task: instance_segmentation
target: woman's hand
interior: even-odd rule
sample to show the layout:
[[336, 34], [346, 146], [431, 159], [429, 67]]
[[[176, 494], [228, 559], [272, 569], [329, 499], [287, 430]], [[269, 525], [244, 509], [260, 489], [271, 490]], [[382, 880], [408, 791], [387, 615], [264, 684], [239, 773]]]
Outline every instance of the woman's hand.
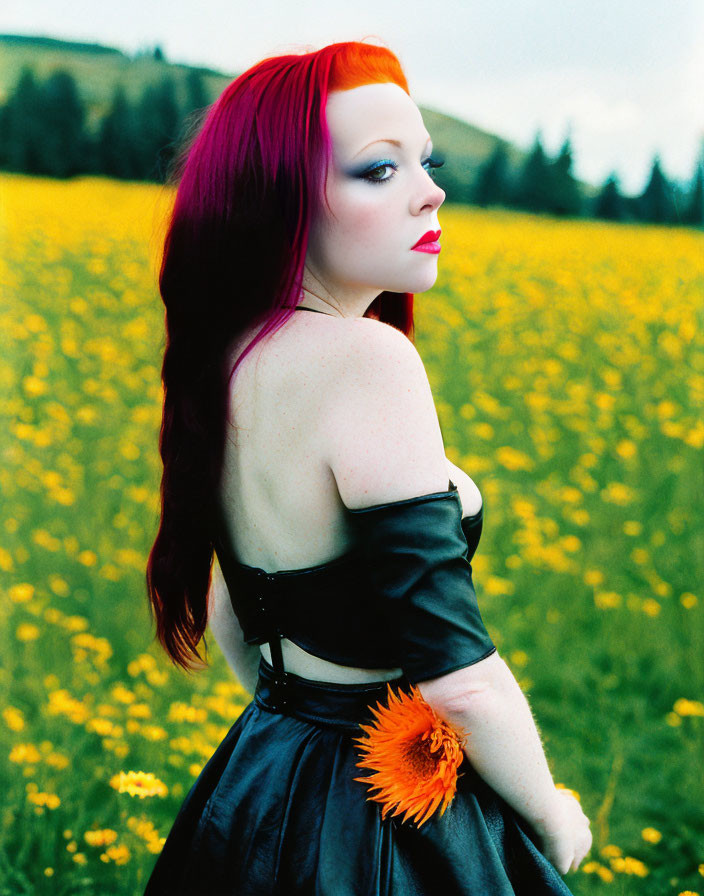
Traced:
[[544, 824], [534, 826], [542, 841], [541, 851], [562, 875], [577, 869], [591, 848], [593, 840], [589, 820], [582, 810], [580, 803], [568, 790], [556, 789], [556, 798], [553, 812]]

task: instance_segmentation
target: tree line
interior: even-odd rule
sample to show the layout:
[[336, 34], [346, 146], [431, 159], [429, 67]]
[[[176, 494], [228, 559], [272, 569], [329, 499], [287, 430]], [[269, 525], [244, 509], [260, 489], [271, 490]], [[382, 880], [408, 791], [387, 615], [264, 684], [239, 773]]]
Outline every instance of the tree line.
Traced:
[[[120, 179], [164, 182], [172, 156], [185, 133], [210, 103], [198, 69], [188, 70], [179, 101], [175, 80], [169, 76], [146, 86], [136, 101], [130, 101], [122, 84], [116, 86], [108, 108], [93, 129], [88, 129], [86, 108], [72, 74], [58, 68], [40, 84], [31, 68], [24, 66], [14, 90], [0, 109], [0, 168], [10, 171], [63, 178], [81, 174], [101, 174]], [[594, 198], [587, 198], [572, 172], [573, 152], [569, 136], [554, 159], [547, 156], [539, 134], [521, 166], [510, 165], [507, 143], [498, 139], [493, 153], [477, 168], [472, 184], [463, 183], [449, 168], [440, 170], [437, 180], [446, 191], [448, 200], [487, 207], [500, 206], [567, 217], [592, 217], [613, 220], [704, 226], [704, 163], [698, 159], [690, 185], [684, 188], [668, 179], [656, 154], [648, 181], [640, 196], [623, 196], [615, 173], [611, 174]]]
[[553, 160], [545, 153], [539, 133], [522, 167], [515, 175], [510, 172], [506, 145], [499, 142], [491, 155], [480, 168], [473, 188], [465, 192], [465, 199], [481, 206], [500, 205], [561, 216], [599, 218], [609, 220], [704, 226], [704, 165], [701, 158], [697, 160], [691, 182], [687, 188], [671, 182], [663, 171], [659, 156], [655, 154], [646, 186], [639, 195], [627, 196], [621, 193], [618, 176], [611, 173], [594, 198], [587, 199], [572, 173], [573, 153], [570, 138], [566, 137], [557, 156]]
[[192, 115], [210, 104], [200, 74], [195, 68], [188, 71], [184, 86], [186, 99], [179, 101], [176, 84], [171, 76], [145, 86], [136, 102], [130, 102], [123, 85], [117, 84], [107, 110], [92, 130], [87, 125], [87, 111], [74, 78], [69, 72], [57, 68], [43, 83], [39, 83], [31, 68], [25, 66], [21, 71], [16, 87], [0, 110], [0, 168], [9, 171], [63, 178], [84, 174], [101, 174], [120, 179], [149, 181], [163, 183], [178, 140]]

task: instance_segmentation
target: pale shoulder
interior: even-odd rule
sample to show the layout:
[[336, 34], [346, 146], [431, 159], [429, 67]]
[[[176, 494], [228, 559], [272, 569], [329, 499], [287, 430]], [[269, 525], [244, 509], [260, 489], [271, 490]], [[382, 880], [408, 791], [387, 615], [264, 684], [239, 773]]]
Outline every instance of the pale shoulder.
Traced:
[[406, 335], [394, 327], [372, 319], [357, 319], [345, 322], [337, 349], [335, 369], [322, 418], [321, 437], [324, 456], [334, 476], [342, 502], [348, 507], [359, 507], [447, 489], [447, 471], [442, 437], [430, 386], [422, 360], [416, 348]]
[[357, 318], [342, 322], [339, 331], [339, 338], [327, 349], [334, 354], [335, 372], [338, 383], [354, 384], [359, 387], [392, 389], [397, 381], [424, 387], [428, 382], [422, 358], [413, 342], [402, 332], [392, 325], [370, 318]]

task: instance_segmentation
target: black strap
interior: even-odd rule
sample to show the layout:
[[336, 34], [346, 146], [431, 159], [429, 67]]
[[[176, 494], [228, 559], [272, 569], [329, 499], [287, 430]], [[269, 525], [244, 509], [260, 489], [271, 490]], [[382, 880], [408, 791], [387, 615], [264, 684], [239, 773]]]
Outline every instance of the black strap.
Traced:
[[276, 706], [279, 711], [283, 711], [288, 705], [288, 699], [287, 699], [289, 679], [288, 674], [284, 667], [281, 644], [281, 639], [278, 635], [268, 641], [271, 653], [272, 661], [272, 666], [275, 673], [273, 681], [273, 698]]
[[328, 313], [320, 310], [321, 309], [315, 309], [304, 306], [300, 305], [296, 306], [295, 310], [305, 310], [326, 314], [329, 316], [335, 316]]
[[276, 672], [285, 674], [281, 644], [281, 638], [277, 636], [268, 641], [271, 653], [273, 667]]

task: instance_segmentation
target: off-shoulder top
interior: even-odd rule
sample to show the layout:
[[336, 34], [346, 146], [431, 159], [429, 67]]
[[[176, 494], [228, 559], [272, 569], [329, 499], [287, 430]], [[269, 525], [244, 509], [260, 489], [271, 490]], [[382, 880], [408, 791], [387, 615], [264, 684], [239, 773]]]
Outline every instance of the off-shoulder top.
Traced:
[[471, 561], [477, 548], [483, 527], [484, 503], [477, 513], [463, 518], [458, 488], [450, 479], [448, 490], [346, 511], [357, 536], [353, 547], [339, 558], [315, 566], [270, 572], [238, 562], [225, 535], [223, 516], [216, 527], [215, 548], [235, 613], [247, 644], [270, 643], [280, 658], [280, 637], [287, 638], [311, 654], [335, 663], [363, 668], [401, 668], [411, 681], [423, 681], [477, 662], [496, 650], [481, 617], [472, 579]]

